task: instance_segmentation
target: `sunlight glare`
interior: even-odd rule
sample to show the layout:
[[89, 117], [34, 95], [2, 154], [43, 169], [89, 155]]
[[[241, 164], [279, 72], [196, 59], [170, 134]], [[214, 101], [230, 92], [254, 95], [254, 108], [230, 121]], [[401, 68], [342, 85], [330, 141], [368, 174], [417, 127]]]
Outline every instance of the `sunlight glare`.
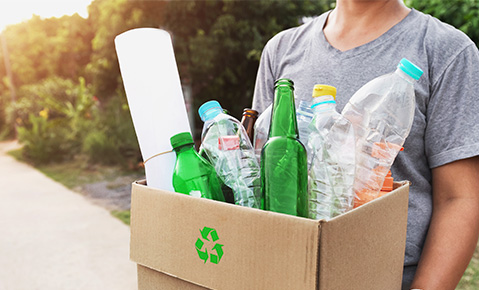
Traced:
[[65, 15], [71, 15], [78, 13], [81, 17], [86, 18], [88, 17], [87, 7], [93, 0], [48, 0], [44, 1], [40, 0], [0, 0], [0, 31], [2, 31], [6, 26], [28, 20], [35, 14], [43, 18], [58, 17]]

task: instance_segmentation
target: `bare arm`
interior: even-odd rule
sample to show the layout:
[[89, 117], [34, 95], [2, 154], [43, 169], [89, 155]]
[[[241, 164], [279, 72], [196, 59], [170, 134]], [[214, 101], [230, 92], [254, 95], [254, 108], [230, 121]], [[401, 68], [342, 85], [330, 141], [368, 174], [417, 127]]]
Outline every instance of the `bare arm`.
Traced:
[[439, 289], [454, 289], [461, 278], [471, 258], [477, 244], [479, 232], [479, 157], [474, 157], [447, 164], [433, 169], [432, 173], [433, 181], [433, 210], [431, 222], [424, 247], [414, 280], [411, 288], [430, 290]]

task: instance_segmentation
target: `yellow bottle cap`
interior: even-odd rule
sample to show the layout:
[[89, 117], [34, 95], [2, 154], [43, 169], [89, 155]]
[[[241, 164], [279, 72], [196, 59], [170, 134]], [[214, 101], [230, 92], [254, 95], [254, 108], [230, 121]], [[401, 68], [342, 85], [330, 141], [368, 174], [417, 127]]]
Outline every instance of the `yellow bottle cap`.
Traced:
[[318, 84], [314, 86], [312, 96], [314, 98], [316, 97], [328, 95], [333, 96], [334, 99], [336, 99], [336, 93], [337, 91], [335, 87], [327, 85]]

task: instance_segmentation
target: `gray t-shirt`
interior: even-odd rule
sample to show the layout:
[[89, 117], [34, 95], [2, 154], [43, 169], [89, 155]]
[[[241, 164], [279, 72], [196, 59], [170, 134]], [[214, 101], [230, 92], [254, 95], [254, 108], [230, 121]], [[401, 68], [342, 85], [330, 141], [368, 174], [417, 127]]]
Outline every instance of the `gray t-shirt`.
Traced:
[[404, 57], [420, 67], [425, 72], [415, 85], [416, 103], [414, 122], [410, 133], [404, 144], [404, 151], [399, 153], [391, 169], [393, 177], [397, 180], [408, 180], [412, 182], [410, 192], [404, 278], [403, 287], [408, 287], [414, 275], [429, 225], [432, 211], [431, 169], [454, 161], [479, 155], [479, 102], [477, 98], [479, 91], [479, 52], [474, 43], [464, 34], [450, 25], [441, 22], [437, 19], [413, 9], [406, 18], [375, 40], [350, 50], [342, 52], [331, 46], [325, 38], [322, 30], [329, 13], [325, 13], [305, 24], [279, 33], [268, 42], [263, 51], [257, 78], [253, 102], [253, 108], [261, 112], [273, 102], [273, 82], [279, 78], [291, 78], [294, 82], [297, 101], [310, 99], [314, 84], [327, 84], [337, 87], [337, 108], [340, 113], [351, 96], [362, 86], [376, 77], [395, 71], [397, 64]]

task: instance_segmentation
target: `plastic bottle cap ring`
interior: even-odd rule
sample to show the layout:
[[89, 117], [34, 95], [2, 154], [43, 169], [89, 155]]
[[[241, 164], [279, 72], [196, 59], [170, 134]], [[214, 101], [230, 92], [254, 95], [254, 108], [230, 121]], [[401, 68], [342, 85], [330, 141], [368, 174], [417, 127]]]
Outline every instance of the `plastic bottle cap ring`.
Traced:
[[[198, 110], [201, 120], [205, 121], [215, 117], [220, 113], [222, 112], [222, 108], [218, 101], [212, 100], [207, 102], [200, 106]], [[214, 113], [210, 117], [209, 113]]]

